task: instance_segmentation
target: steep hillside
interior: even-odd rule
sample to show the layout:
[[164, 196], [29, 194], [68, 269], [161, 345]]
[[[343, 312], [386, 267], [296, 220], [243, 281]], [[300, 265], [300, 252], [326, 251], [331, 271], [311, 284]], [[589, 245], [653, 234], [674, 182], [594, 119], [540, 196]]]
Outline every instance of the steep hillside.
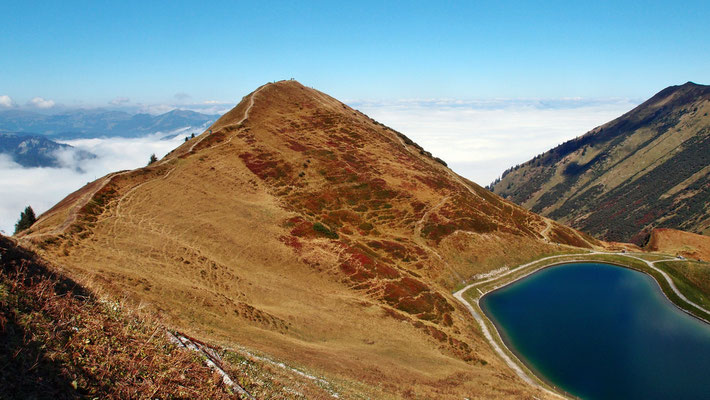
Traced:
[[0, 399], [39, 398], [73, 399], [78, 398], [180, 398], [202, 393], [212, 398], [232, 398], [227, 391], [212, 382], [212, 372], [198, 357], [171, 344], [163, 334], [155, 335], [159, 328], [155, 324], [121, 312], [116, 304], [101, 304], [88, 291], [70, 280], [55, 273], [33, 254], [18, 247], [8, 238], [0, 236], [0, 363], [2, 370], [0, 377]]
[[669, 87], [623, 116], [536, 157], [531, 160], [504, 173], [502, 179], [491, 185], [494, 192], [531, 210], [565, 223], [605, 240], [628, 241], [641, 244], [654, 227], [672, 228], [703, 234], [710, 234], [710, 94], [710, 87], [688, 82], [681, 86]]
[[345, 389], [375, 398], [546, 397], [519, 379], [489, 347], [467, 310], [450, 293], [475, 275], [552, 253], [568, 251], [571, 246], [592, 247], [597, 241], [527, 211], [459, 177], [409, 139], [324, 94], [291, 80], [260, 86], [205, 132], [146, 168], [115, 173], [90, 184], [58, 203], [19, 239], [74, 274], [156, 312], [191, 335], [231, 346], [238, 344], [276, 358], [292, 366], [323, 375]]
[[647, 250], [679, 255], [689, 259], [710, 261], [710, 236], [702, 235], [671, 229], [658, 228], [653, 230], [650, 235], [648, 242], [645, 246]]
[[[68, 278], [35, 254], [19, 246], [10, 239], [0, 235], [0, 366], [0, 399], [150, 398], [155, 399], [196, 398], [231, 399], [326, 398], [335, 393], [329, 382], [282, 367], [276, 363], [241, 350], [210, 347], [178, 332], [172, 332], [146, 313], [138, 312], [125, 307], [120, 302], [104, 300], [90, 289]], [[218, 364], [223, 374], [213, 369]]]

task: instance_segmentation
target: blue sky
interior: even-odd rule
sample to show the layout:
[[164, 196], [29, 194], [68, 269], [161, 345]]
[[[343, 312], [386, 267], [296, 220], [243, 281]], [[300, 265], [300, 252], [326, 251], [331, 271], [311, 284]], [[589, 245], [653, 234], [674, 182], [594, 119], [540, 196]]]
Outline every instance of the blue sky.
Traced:
[[145, 104], [175, 102], [178, 92], [195, 102], [215, 100], [233, 103], [265, 81], [293, 78], [342, 99], [631, 97], [646, 98], [666, 86], [691, 81], [710, 84], [709, 1], [663, 2], [645, 1], [393, 2], [369, 1], [347, 2], [57, 1], [0, 1], [0, 93], [20, 105], [37, 96], [66, 105], [102, 105], [121, 97]]
[[[485, 186], [508, 168], [616, 117], [667, 86], [687, 82], [710, 83], [709, 2], [575, 2], [495, 1], [428, 2], [266, 2], [104, 1], [0, 1], [0, 110], [22, 108], [55, 112], [74, 107], [115, 107], [159, 113], [179, 106], [212, 113], [225, 112], [251, 91], [267, 81], [294, 78], [344, 101], [403, 133], [448, 162], [454, 171]], [[70, 143], [100, 156], [80, 172], [70, 166], [60, 169], [25, 169], [0, 154], [0, 231], [10, 232], [19, 214], [29, 203], [40, 213], [85, 183], [114, 170], [142, 167], [152, 151], [160, 156], [176, 145], [157, 136], [130, 140], [111, 138]]]

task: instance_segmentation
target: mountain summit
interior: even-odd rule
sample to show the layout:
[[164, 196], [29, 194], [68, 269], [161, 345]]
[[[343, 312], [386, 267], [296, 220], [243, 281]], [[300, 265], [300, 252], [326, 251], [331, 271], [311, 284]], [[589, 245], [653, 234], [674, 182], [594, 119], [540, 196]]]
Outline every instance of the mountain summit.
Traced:
[[710, 87], [689, 82], [683, 85], [666, 88], [639, 106], [618, 118], [504, 173], [502, 179], [491, 186], [494, 192], [532, 210], [607, 240], [643, 243], [653, 228], [672, 228], [698, 233], [710, 234], [710, 133]]
[[72, 194], [43, 215], [20, 239], [80, 279], [141, 304], [163, 315], [167, 323], [195, 336], [232, 346], [240, 345], [334, 380], [347, 392], [370, 397], [495, 397], [546, 396], [518, 378], [488, 345], [470, 314], [450, 293], [473, 277], [576, 246], [591, 248], [597, 241], [517, 206], [460, 177], [410, 139], [325, 94], [294, 81], [281, 81], [258, 88], [201, 134], [146, 168], [109, 174]]

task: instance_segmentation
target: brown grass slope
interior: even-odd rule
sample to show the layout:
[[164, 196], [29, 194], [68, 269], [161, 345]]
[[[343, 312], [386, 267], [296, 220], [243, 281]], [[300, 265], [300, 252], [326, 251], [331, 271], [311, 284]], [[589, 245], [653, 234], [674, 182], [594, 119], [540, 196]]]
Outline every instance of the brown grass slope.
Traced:
[[648, 243], [644, 247], [646, 250], [679, 255], [689, 259], [710, 261], [710, 237], [672, 229], [662, 228], [652, 230]]
[[122, 312], [115, 303], [101, 303], [88, 291], [69, 279], [53, 272], [45, 263], [30, 252], [18, 247], [8, 238], [0, 237], [0, 399], [144, 398], [190, 398], [200, 395], [217, 399], [235, 397], [216, 383], [212, 372], [196, 355], [178, 348], [167, 340], [161, 328], [148, 320]]
[[502, 180], [492, 183], [492, 190], [496, 193], [541, 214], [570, 225], [604, 240], [631, 241], [641, 245], [654, 227], [672, 228], [703, 234], [710, 234], [710, 96], [710, 87], [688, 82], [681, 86], [669, 87], [626, 114], [618, 118], [504, 173]]
[[331, 397], [334, 390], [329, 385], [239, 349], [209, 348], [209, 356], [239, 387], [226, 384], [222, 376], [205, 364], [206, 355], [182, 348], [174, 343], [175, 334], [183, 336], [180, 332], [168, 332], [167, 328], [148, 313], [133, 310], [120, 302], [110, 300], [68, 278], [34, 253], [19, 246], [0, 234], [0, 399], [141, 398], [159, 399], [202, 398], [218, 399], [225, 398], [311, 399]]
[[293, 81], [282, 81], [257, 88], [202, 135], [182, 145], [160, 161], [148, 167], [109, 176], [100, 184], [90, 184], [44, 215], [20, 239], [75, 275], [155, 311], [175, 325], [202, 339], [228, 345], [239, 344], [308, 371], [324, 375], [349, 397], [406, 398], [460, 398], [466, 396], [517, 398], [544, 395], [525, 385], [490, 349], [469, 314], [451, 295], [451, 291], [474, 275], [576, 246], [590, 247], [599, 243], [573, 230], [533, 214], [454, 174], [411, 140], [324, 94]]

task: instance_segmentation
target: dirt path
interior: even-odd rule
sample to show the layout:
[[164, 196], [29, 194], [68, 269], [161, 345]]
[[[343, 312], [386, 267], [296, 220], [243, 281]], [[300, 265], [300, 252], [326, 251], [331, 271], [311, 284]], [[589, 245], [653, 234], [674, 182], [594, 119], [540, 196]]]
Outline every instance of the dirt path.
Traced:
[[[710, 311], [709, 311], [700, 305], [696, 303], [691, 301], [680, 292], [677, 288], [671, 277], [664, 271], [654, 265], [654, 264], [662, 262], [682, 261], [677, 259], [673, 258], [662, 260], [652, 261], [648, 261], [636, 256], [626, 254], [622, 254], [628, 257], [633, 258], [644, 262], [651, 268], [661, 274], [669, 285], [673, 292], [686, 303], [704, 312], [710, 316]], [[695, 317], [704, 321], [710, 324], [710, 321], [708, 321], [695, 315], [691, 314]]]
[[[251, 110], [254, 105], [254, 98], [256, 94], [270, 84], [265, 84], [250, 94], [249, 104], [244, 113], [243, 117], [238, 122], [229, 125], [240, 125], [247, 119]], [[136, 190], [142, 186], [158, 179], [156, 178], [142, 183], [134, 187], [123, 195], [118, 201], [117, 208], [117, 216], [120, 216], [120, 207], [123, 200], [124, 200]], [[192, 152], [195, 147], [203, 140], [212, 134], [203, 134], [204, 136], [191, 146], [187, 153]], [[231, 142], [231, 141], [237, 134], [233, 134], [227, 141], [210, 147], [211, 148], [216, 148]], [[175, 166], [167, 172], [161, 179], [167, 179], [172, 172], [177, 168]], [[174, 157], [164, 160], [159, 165], [164, 164], [174, 159]]]
[[[529, 374], [521, 368], [522, 363], [520, 360], [514, 361], [498, 343], [493, 337], [484, 319], [463, 296], [465, 292], [472, 288], [504, 277], [528, 267], [539, 262], [562, 257], [579, 256], [587, 256], [593, 254], [598, 254], [598, 252], [593, 252], [589, 253], [583, 253], [563, 255], [551, 256], [536, 260], [512, 269], [510, 269], [499, 274], [483, 280], [472, 283], [454, 293], [454, 297], [464, 305], [477, 322], [484, 336], [494, 350], [513, 371], [524, 381], [530, 385], [558, 398], [564, 398], [564, 397], [544, 387], [531, 378]], [[515, 280], [521, 279], [537, 271], [539, 269], [534, 269]], [[481, 297], [486, 294], [478, 288]], [[477, 298], [476, 303], [479, 303]]]
[[542, 230], [541, 234], [545, 239], [546, 241], [551, 242], [550, 238], [549, 237], [549, 233], [552, 227], [552, 224], [550, 220], [544, 217], [543, 218], [545, 219], [543, 219], [546, 225], [544, 229]]
[[[153, 182], [158, 179], [166, 180], [177, 167], [178, 166], [174, 166], [161, 178], [152, 179], [142, 183], [132, 188], [117, 200], [116, 209], [116, 219], [114, 222], [114, 230], [116, 225], [121, 217], [121, 207], [124, 201], [130, 197], [137, 189], [148, 183]], [[244, 113], [243, 117], [232, 125], [240, 125], [247, 119], [251, 110], [254, 105], [254, 96], [270, 84], [265, 84], [250, 94], [249, 104]], [[203, 140], [211, 135], [211, 129], [209, 134], [205, 134], [189, 148], [188, 153], [193, 151], [194, 148]], [[211, 148], [216, 148], [231, 142], [231, 141], [237, 134], [233, 134], [227, 141], [210, 147]], [[173, 160], [176, 157], [172, 157], [164, 160], [158, 165], [161, 165]]]
[[[121, 172], [111, 173], [105, 176], [97, 187], [97, 188], [88, 193], [81, 196], [71, 208], [64, 222], [59, 226], [50, 232], [29, 234], [24, 238], [33, 238], [51, 235], [58, 235], [62, 233], [72, 224], [76, 221], [79, 211], [102, 189], [115, 177], [135, 171], [136, 170], [130, 170]], [[250, 94], [249, 104], [242, 118], [233, 125], [238, 125], [244, 122], [248, 117], [251, 110], [254, 105], [254, 96], [270, 84], [266, 83]], [[155, 178], [140, 184], [132, 188], [120, 198], [117, 201], [117, 209], [116, 216], [120, 217], [120, 208], [122, 201], [140, 187], [159, 178]], [[211, 134], [203, 134], [201, 138], [192, 145], [188, 151], [190, 152], [203, 140]], [[175, 156], [160, 160], [157, 166], [163, 165], [175, 159]], [[229, 143], [237, 135], [233, 135], [226, 141], [210, 148], [218, 147]], [[172, 172], [176, 169], [176, 165], [161, 178], [166, 180]], [[39, 222], [47, 217], [43, 214], [38, 221]]]
[[416, 223], [415, 226], [415, 235], [420, 237], [424, 222], [428, 219], [431, 213], [439, 209], [445, 202], [449, 200], [449, 196], [446, 196], [437, 204], [432, 207], [430, 207]]
[[[70, 209], [64, 222], [50, 232], [40, 233], [32, 233], [24, 236], [24, 238], [33, 238], [51, 235], [59, 235], [71, 225], [76, 219], [80, 210], [93, 198], [95, 194], [106, 186], [110, 180], [117, 176], [129, 173], [130, 171], [125, 171], [121, 172], [111, 173], [104, 177], [99, 185], [92, 191], [81, 196]], [[44, 214], [40, 216], [37, 222], [40, 222], [48, 217]]]
[[[249, 113], [254, 105], [254, 99], [255, 95], [259, 93], [259, 92], [270, 84], [268, 83], [263, 85], [256, 90], [250, 95], [250, 99], [249, 104], [247, 108], [244, 113], [244, 116], [239, 121], [235, 123], [229, 125], [239, 125], [243, 123], [248, 117]], [[203, 137], [201, 138], [189, 148], [188, 152], [192, 152], [195, 147], [206, 138], [210, 136], [210, 134], [203, 134]], [[228, 141], [219, 145], [212, 147], [216, 147], [230, 142], [235, 135], [232, 135]]]

